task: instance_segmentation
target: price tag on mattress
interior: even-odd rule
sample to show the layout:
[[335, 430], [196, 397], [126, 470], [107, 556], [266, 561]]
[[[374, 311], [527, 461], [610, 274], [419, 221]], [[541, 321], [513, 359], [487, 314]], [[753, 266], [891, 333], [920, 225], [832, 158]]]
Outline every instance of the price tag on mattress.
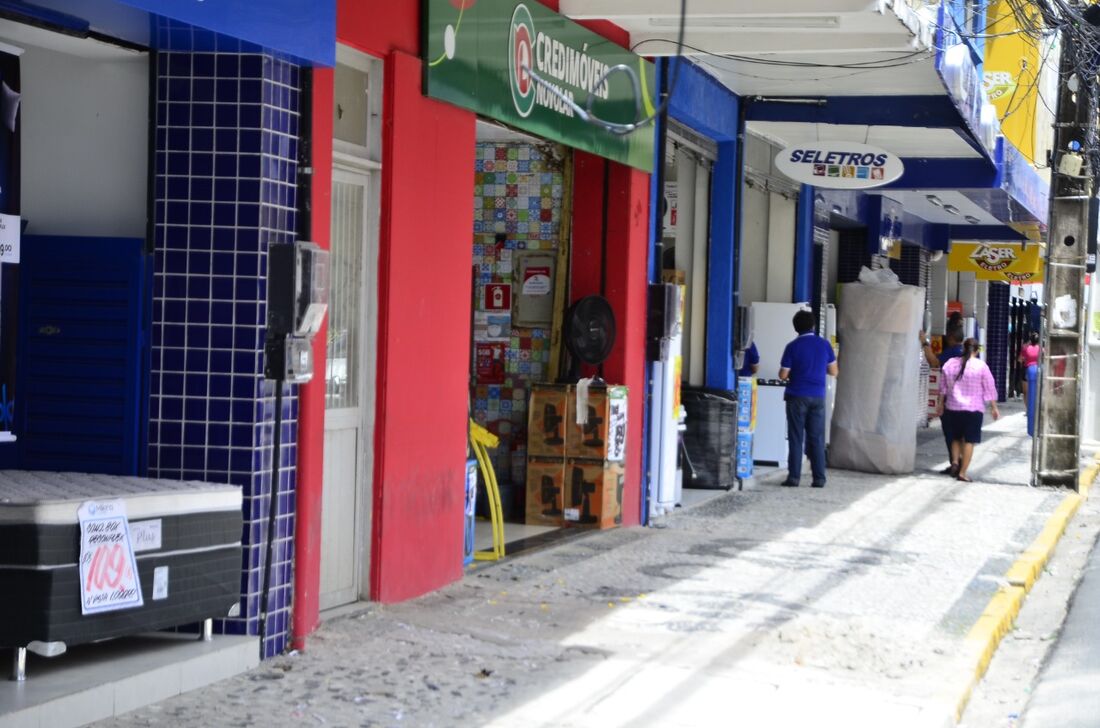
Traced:
[[85, 615], [143, 606], [141, 587], [124, 502], [120, 500], [107, 501], [89, 501], [81, 504], [78, 513], [81, 535], [79, 568], [80, 576], [81, 612]]

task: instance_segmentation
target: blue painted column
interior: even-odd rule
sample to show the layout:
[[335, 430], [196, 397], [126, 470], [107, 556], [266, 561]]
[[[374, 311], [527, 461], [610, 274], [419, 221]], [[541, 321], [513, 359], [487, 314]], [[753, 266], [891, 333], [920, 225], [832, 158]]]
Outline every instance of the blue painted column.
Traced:
[[[242, 489], [244, 516], [240, 616], [219, 621], [216, 629], [231, 634], [257, 635], [273, 452], [274, 384], [263, 377], [263, 344], [266, 325], [266, 259], [269, 245], [294, 241], [296, 228], [299, 67], [272, 56], [256, 54], [168, 52], [157, 56], [154, 205], [155, 253], [149, 459], [150, 476], [234, 484]], [[279, 499], [265, 656], [277, 655], [286, 645], [291, 605], [297, 429], [297, 386], [287, 385], [284, 395]]]
[[810, 301], [813, 294], [813, 238], [814, 216], [814, 187], [809, 185], [801, 185], [796, 214], [795, 249], [793, 292], [794, 302]]
[[737, 222], [738, 171], [737, 144], [733, 140], [718, 143], [718, 159], [713, 169], [710, 207], [711, 213], [711, 231], [708, 268], [705, 383], [707, 387], [729, 390], [734, 387], [736, 378], [732, 354], [733, 323], [736, 303], [736, 270]]
[[988, 300], [986, 343], [987, 349], [986, 359], [995, 380], [999, 401], [1004, 402], [1007, 398], [1009, 343], [1009, 309], [1010, 289], [1009, 285], [1000, 283], [990, 283], [988, 289]]

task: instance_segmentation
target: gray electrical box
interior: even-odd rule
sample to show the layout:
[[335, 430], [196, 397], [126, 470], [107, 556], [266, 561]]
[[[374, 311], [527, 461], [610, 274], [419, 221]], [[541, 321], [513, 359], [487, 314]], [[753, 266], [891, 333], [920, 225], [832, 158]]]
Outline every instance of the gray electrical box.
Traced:
[[556, 253], [546, 252], [527, 251], [514, 254], [513, 303], [512, 323], [516, 326], [525, 327], [550, 325], [553, 319], [556, 257]]

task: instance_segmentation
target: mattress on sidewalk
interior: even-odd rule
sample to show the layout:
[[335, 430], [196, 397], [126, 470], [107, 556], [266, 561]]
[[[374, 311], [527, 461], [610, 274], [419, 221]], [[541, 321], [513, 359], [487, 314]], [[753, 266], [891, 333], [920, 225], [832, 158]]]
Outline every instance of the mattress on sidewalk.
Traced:
[[[6, 598], [0, 601], [0, 647], [19, 647], [34, 641], [60, 641], [70, 645], [193, 623], [210, 617], [224, 617], [239, 598], [241, 573], [242, 494], [236, 486], [112, 475], [0, 470], [0, 591]], [[123, 500], [131, 530], [144, 605], [83, 616], [79, 576], [80, 532], [78, 509], [83, 502], [102, 500]], [[158, 569], [162, 583], [167, 575], [167, 593], [153, 599], [154, 571]]]

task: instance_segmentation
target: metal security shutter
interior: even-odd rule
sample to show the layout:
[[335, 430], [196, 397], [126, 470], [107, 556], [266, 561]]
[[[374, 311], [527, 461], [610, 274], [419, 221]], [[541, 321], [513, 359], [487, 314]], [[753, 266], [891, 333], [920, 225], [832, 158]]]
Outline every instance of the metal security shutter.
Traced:
[[839, 231], [839, 250], [838, 283], [848, 283], [857, 281], [861, 268], [871, 266], [871, 256], [867, 249], [866, 229], [862, 228], [856, 229], [843, 229]]
[[20, 321], [17, 356], [16, 426], [21, 468], [32, 469], [137, 475], [146, 420], [143, 388], [145, 365], [146, 260], [141, 239], [25, 236], [20, 267]]

